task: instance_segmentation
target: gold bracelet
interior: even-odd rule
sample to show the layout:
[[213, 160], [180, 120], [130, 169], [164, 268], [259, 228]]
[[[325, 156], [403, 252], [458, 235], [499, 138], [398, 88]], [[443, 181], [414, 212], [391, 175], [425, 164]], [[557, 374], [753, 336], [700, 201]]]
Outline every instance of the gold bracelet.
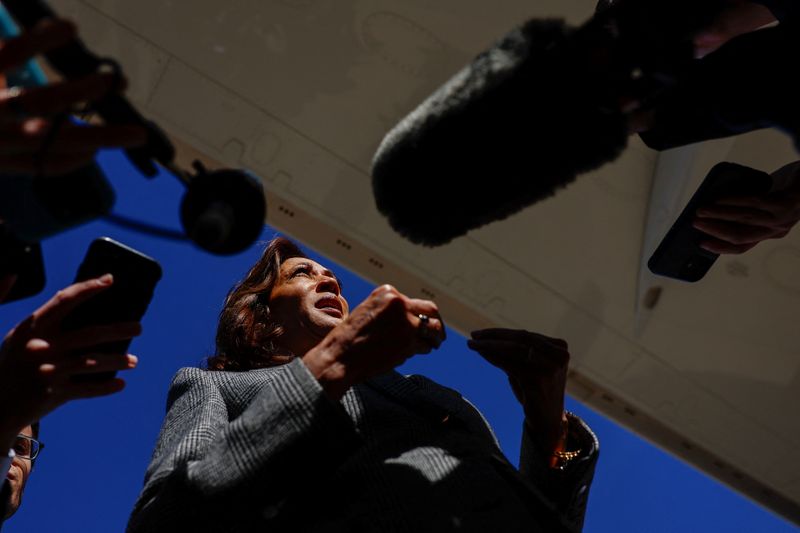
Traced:
[[569, 461], [579, 456], [583, 450], [579, 449], [574, 451], [557, 451], [553, 452], [553, 456], [563, 461]]
[[553, 461], [551, 463], [551, 467], [560, 470], [564, 470], [570, 461], [574, 459], [580, 455], [582, 450], [580, 449], [573, 451], [556, 451], [552, 453]]

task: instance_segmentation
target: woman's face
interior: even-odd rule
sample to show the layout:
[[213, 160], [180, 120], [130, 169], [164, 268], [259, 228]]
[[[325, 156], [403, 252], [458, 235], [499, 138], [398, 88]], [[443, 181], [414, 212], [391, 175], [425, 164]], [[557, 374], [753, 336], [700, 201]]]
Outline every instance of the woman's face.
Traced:
[[349, 308], [347, 302], [340, 294], [340, 284], [332, 272], [314, 261], [306, 258], [290, 258], [282, 263], [277, 281], [272, 290], [269, 300], [270, 317], [283, 327], [284, 332], [278, 340], [280, 344], [291, 351], [295, 356], [300, 357], [320, 342], [328, 333], [348, 316]]

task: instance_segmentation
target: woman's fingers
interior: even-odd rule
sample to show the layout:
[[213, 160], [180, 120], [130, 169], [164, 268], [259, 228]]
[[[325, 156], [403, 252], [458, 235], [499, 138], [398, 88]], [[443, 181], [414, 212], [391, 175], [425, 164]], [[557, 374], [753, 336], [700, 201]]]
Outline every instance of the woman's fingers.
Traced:
[[113, 90], [119, 90], [124, 87], [118, 87], [118, 77], [112, 74], [104, 73], [97, 73], [78, 80], [55, 83], [49, 85], [21, 90], [16, 88], [0, 91], [0, 119], [4, 122], [20, 122], [20, 115], [30, 117], [55, 115], [59, 113], [72, 111], [78, 103], [97, 100], [103, 97]]
[[513, 357], [527, 357], [529, 350], [528, 346], [519, 342], [502, 340], [486, 339], [480, 340], [470, 339], [467, 341], [469, 347], [477, 351], [484, 351], [490, 353], [506, 354]]
[[364, 326], [369, 326], [369, 331], [364, 333], [378, 344], [384, 346], [381, 350], [391, 355], [390, 359], [394, 362], [393, 366], [414, 355], [427, 353], [439, 347], [446, 337], [445, 327], [435, 303], [427, 300], [408, 298], [391, 285], [381, 285], [375, 289], [365, 301], [355, 309], [348, 319], [348, 323], [355, 327], [356, 332]]
[[519, 330], [503, 328], [488, 328], [486, 329], [471, 331], [471, 337], [476, 340], [490, 339], [505, 340], [526, 344], [532, 336], [530, 332], [523, 330]]
[[476, 330], [471, 333], [471, 337], [476, 340], [505, 340], [520, 343], [526, 345], [545, 343], [543, 345], [566, 350], [568, 347], [567, 342], [562, 339], [545, 336], [545, 335], [525, 330], [521, 330], [502, 328], [489, 328], [481, 330]]
[[416, 315], [423, 314], [433, 317], [440, 318], [438, 307], [434, 302], [428, 300], [409, 298], [407, 298], [407, 308], [409, 312]]
[[428, 353], [434, 349], [438, 349], [446, 337], [444, 325], [441, 319], [422, 314], [426, 319], [416, 315], [410, 317], [411, 322], [415, 325], [416, 333], [415, 352], [421, 354]]
[[[411, 317], [411, 322], [416, 326], [417, 332], [420, 338], [434, 349], [438, 348], [446, 338], [446, 329], [443, 321], [439, 313], [438, 306], [432, 301], [417, 299], [408, 299], [407, 304], [407, 310]], [[420, 353], [428, 353], [430, 349], [427, 350]]]
[[492, 365], [498, 367], [510, 376], [515, 376], [520, 374], [524, 369], [527, 363], [527, 351], [523, 349], [521, 351], [519, 343], [507, 343], [503, 341], [484, 341], [468, 340], [468, 344], [469, 348], [477, 352]]
[[17, 37], [5, 40], [0, 45], [0, 72], [5, 72], [11, 68], [19, 66], [35, 56], [50, 51], [68, 44], [76, 38], [77, 32], [75, 27], [72, 23], [62, 20], [44, 20], [32, 29]]
[[477, 340], [473, 339], [468, 341], [468, 346], [482, 355], [501, 368], [526, 368], [542, 370], [554, 370], [567, 364], [569, 360], [569, 353], [564, 349], [551, 344], [525, 345], [514, 341], [496, 340]]

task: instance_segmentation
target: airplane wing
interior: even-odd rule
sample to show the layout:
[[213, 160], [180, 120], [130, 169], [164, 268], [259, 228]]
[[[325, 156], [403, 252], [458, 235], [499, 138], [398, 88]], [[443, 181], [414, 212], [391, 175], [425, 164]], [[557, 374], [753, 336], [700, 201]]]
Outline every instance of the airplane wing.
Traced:
[[481, 49], [530, 16], [560, 16], [576, 24], [591, 16], [594, 0], [505, 1], [293, 0], [52, 0], [55, 10], [77, 21], [91, 49], [119, 59], [129, 79], [131, 100], [173, 136], [185, 161], [198, 157], [210, 165], [248, 168], [263, 179], [269, 202], [268, 222], [371, 280], [390, 280], [405, 292], [438, 300], [451, 325], [463, 332], [490, 325], [527, 328], [569, 339], [574, 356], [569, 393], [762, 504], [800, 524], [800, 425], [794, 409], [800, 402], [800, 232], [760, 245], [746, 255], [722, 257], [703, 281], [692, 286], [652, 276], [641, 266], [708, 170], [719, 161], [728, 160], [771, 171], [797, 158], [788, 139], [776, 132], [763, 132], [657, 154], [635, 140], [619, 161], [585, 177], [551, 199], [435, 250], [414, 246], [398, 237], [374, 208], [369, 177], [370, 159], [386, 131]]

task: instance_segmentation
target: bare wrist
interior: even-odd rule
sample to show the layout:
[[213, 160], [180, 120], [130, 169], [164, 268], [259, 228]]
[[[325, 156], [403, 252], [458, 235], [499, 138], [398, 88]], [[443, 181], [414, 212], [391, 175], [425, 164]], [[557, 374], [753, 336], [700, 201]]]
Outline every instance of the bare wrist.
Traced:
[[531, 431], [531, 435], [537, 442], [542, 452], [548, 455], [565, 449], [567, 439], [568, 423], [568, 419], [563, 409], [561, 416], [557, 419], [551, 416], [545, 417], [538, 413], [531, 413], [526, 410], [526, 421]]

